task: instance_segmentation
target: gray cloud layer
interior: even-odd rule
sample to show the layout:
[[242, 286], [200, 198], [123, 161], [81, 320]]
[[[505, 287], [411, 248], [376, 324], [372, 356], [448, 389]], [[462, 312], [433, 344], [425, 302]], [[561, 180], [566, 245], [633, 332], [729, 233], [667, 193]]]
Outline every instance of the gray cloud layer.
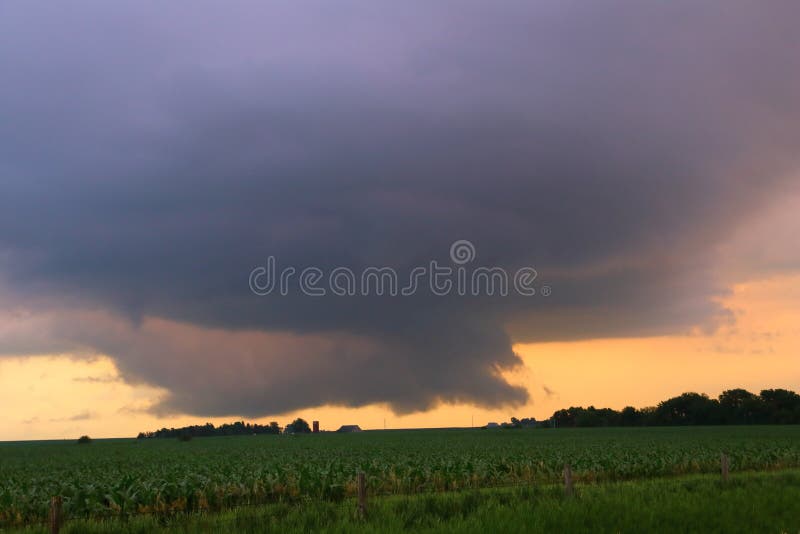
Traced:
[[[212, 3], [86, 2], [71, 7], [5, 1], [0, 8], [0, 64], [5, 74], [0, 90], [0, 271], [7, 283], [6, 317], [18, 317], [0, 330], [0, 353], [32, 353], [45, 350], [94, 350], [112, 354], [126, 378], [164, 386], [172, 394], [159, 409], [205, 414], [264, 414], [329, 402], [351, 405], [388, 401], [397, 411], [421, 410], [443, 400], [492, 405], [525, 402], [527, 392], [509, 385], [497, 373], [518, 364], [511, 342], [677, 332], [725, 316], [711, 298], [725, 289], [715, 273], [715, 246], [785, 188], [798, 164], [800, 68], [796, 2], [702, 2], [509, 3], [501, 7], [480, 2], [386, 5], [360, 3], [314, 4]], [[551, 298], [363, 298], [253, 297], [246, 276], [270, 254], [299, 267], [388, 265], [404, 272], [431, 259], [446, 260], [450, 242], [466, 238], [478, 246], [478, 263], [512, 268], [533, 264], [555, 291]]]

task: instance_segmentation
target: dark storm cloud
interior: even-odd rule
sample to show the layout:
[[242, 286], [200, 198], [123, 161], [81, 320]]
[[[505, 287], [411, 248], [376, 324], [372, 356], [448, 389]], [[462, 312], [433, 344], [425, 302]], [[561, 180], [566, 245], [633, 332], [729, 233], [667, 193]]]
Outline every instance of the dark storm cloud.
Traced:
[[[265, 414], [328, 402], [349, 405], [388, 401], [397, 411], [421, 410], [444, 400], [493, 405], [523, 402], [528, 393], [505, 382], [499, 373], [518, 364], [511, 342], [678, 332], [726, 318], [711, 298], [725, 290], [714, 269], [714, 246], [786, 187], [800, 141], [800, 57], [794, 24], [800, 9], [792, 2], [676, 2], [516, 3], [324, 4], [87, 3], [65, 7], [6, 2], [0, 8], [0, 62], [5, 74], [0, 90], [0, 271], [11, 289], [6, 308], [40, 310], [39, 331], [21, 319], [0, 331], [3, 353], [93, 349], [115, 356], [125, 377], [166, 387], [171, 395], [160, 408], [206, 414]], [[446, 262], [450, 242], [467, 238], [478, 247], [477, 265], [535, 266], [555, 294], [543, 298], [362, 298], [254, 297], [247, 286], [248, 273], [272, 254], [285, 266], [392, 266], [402, 273], [433, 259]], [[103, 310], [111, 317], [106, 327], [63, 310]]]

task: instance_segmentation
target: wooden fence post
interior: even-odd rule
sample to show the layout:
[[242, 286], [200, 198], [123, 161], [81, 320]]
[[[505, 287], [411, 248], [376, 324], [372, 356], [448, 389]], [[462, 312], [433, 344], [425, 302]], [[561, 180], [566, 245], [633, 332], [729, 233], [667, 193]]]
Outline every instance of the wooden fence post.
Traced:
[[721, 453], [721, 474], [723, 482], [728, 482], [729, 478], [729, 458], [725, 453]]
[[58, 534], [61, 525], [62, 515], [62, 497], [58, 496], [51, 497], [50, 506], [50, 534]]
[[574, 492], [573, 484], [572, 473], [571, 467], [569, 463], [565, 463], [563, 472], [565, 488], [565, 496], [572, 496]]
[[357, 476], [358, 492], [358, 511], [360, 516], [363, 517], [366, 515], [367, 500], [366, 485], [366, 479], [364, 471], [360, 471]]

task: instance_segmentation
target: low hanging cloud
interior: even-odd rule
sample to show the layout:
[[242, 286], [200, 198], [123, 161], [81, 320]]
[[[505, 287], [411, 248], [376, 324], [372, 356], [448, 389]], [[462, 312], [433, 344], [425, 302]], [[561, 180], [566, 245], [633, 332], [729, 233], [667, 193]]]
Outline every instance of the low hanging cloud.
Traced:
[[[744, 2], [646, 4], [609, 1], [585, 5], [550, 2], [496, 6], [475, 2], [381, 6], [345, 2], [339, 5], [159, 4], [146, 2], [80, 3], [70, 8], [7, 2], [0, 7], [0, 62], [7, 67], [0, 93], [0, 277], [0, 354], [103, 353], [114, 358], [124, 379], [163, 387], [168, 395], [154, 410], [211, 415], [263, 415], [328, 403], [353, 406], [384, 402], [400, 414], [454, 401], [489, 406], [525, 403], [530, 393], [503, 380], [502, 373], [521, 364], [512, 343], [677, 333], [731, 319], [716, 302], [730, 282], [719, 275], [717, 247], [791, 187], [798, 168], [800, 65], [795, 27], [800, 7], [790, 2], [762, 6]], [[439, 297], [423, 291], [407, 297], [255, 296], [248, 285], [248, 274], [272, 255], [284, 265], [330, 269], [390, 266], [403, 274], [434, 259], [447, 264], [451, 242], [468, 238], [477, 248], [474, 266], [534, 267], [554, 292], [548, 297]]]
[[117, 376], [106, 374], [106, 375], [96, 376], [92, 376], [76, 377], [72, 381], [84, 383], [99, 384], [106, 384], [119, 382], [120, 378]]
[[[162, 319], [146, 318], [135, 324], [126, 318], [103, 312], [52, 311], [31, 315], [24, 330], [35, 330], [39, 335], [30, 338], [26, 347], [16, 345], [14, 350], [35, 354], [62, 341], [60, 351], [94, 351], [115, 356], [122, 375], [130, 382], [156, 383], [167, 390], [169, 395], [151, 410], [161, 413], [179, 412], [212, 415], [237, 414], [255, 416], [328, 403], [355, 406], [389, 401], [397, 413], [407, 413], [442, 401], [502, 404], [524, 402], [528, 396], [524, 388], [508, 385], [499, 375], [499, 369], [516, 365], [518, 361], [506, 342], [492, 339], [497, 333], [490, 328], [484, 333], [479, 325], [462, 333], [428, 333], [418, 330], [419, 339], [392, 341], [352, 334], [248, 331], [208, 328]], [[436, 362], [424, 362], [433, 349], [440, 360]], [[432, 339], [439, 343], [439, 348], [421, 347]], [[424, 377], [418, 375], [423, 368], [431, 375]], [[453, 371], [453, 360], [458, 361], [458, 372]], [[506, 347], [506, 353], [498, 352], [498, 347]]]
[[53, 418], [49, 419], [49, 422], [67, 422], [82, 421], [89, 420], [95, 417], [94, 413], [87, 411], [83, 411], [67, 417], [61, 418]]

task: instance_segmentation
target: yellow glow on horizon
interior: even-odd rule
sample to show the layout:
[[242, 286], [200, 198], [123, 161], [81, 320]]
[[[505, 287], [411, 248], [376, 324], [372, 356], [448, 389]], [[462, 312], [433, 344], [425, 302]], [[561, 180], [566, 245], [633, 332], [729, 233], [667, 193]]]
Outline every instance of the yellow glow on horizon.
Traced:
[[[487, 409], [466, 405], [442, 405], [427, 412], [398, 416], [382, 405], [354, 408], [326, 406], [250, 420], [265, 423], [275, 419], [283, 426], [299, 415], [309, 421], [319, 420], [323, 429], [334, 430], [343, 424], [358, 424], [367, 429], [392, 428], [459, 426], [482, 425], [489, 421], [505, 421], [512, 416], [546, 418], [557, 409], [574, 405], [620, 408], [628, 404], [641, 407], [690, 390], [716, 395], [728, 388], [743, 387], [755, 392], [776, 386], [800, 391], [800, 273], [735, 286], [723, 303], [736, 314], [735, 324], [722, 327], [716, 333], [644, 338], [609, 339], [521, 345], [515, 347], [526, 365], [506, 375], [512, 382], [527, 386], [533, 400], [527, 406]], [[138, 431], [191, 424], [228, 422], [242, 417], [154, 416], [145, 410], [165, 392], [149, 386], [125, 384], [110, 358], [81, 359], [53, 355], [21, 358], [0, 358], [0, 440], [76, 438], [83, 433], [96, 437], [135, 436]]]

